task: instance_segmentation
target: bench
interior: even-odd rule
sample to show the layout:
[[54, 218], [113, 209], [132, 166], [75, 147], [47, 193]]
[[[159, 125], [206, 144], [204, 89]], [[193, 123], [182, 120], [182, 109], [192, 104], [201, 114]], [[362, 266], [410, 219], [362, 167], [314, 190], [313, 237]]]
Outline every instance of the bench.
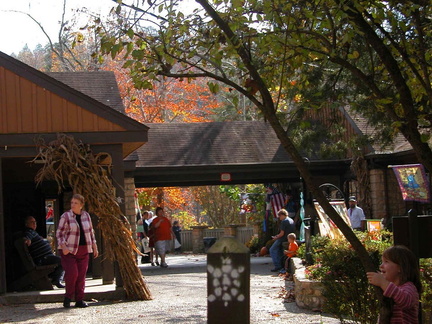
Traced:
[[54, 290], [50, 279], [47, 275], [53, 272], [57, 265], [56, 264], [37, 266], [34, 262], [30, 254], [27, 246], [24, 241], [23, 237], [21, 232], [21, 234], [15, 234], [14, 246], [18, 254], [22, 264], [22, 269], [24, 273], [21, 277], [12, 282], [9, 287], [11, 291], [36, 290]]

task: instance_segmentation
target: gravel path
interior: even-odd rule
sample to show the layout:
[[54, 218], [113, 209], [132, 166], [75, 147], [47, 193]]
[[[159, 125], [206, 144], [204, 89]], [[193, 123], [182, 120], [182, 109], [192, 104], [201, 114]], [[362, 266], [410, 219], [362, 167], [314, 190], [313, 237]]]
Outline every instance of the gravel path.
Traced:
[[[84, 324], [101, 323], [105, 324], [122, 323], [207, 323], [207, 294], [206, 255], [168, 255], [167, 260], [170, 268], [164, 269], [147, 265], [139, 265], [153, 296], [153, 300], [132, 302], [122, 301], [89, 301], [90, 307], [83, 309], [64, 309], [61, 303], [43, 304], [29, 304], [0, 306], [0, 323], [65, 323]], [[251, 258], [250, 323], [302, 323], [331, 324], [340, 322], [330, 316], [298, 308], [289, 298], [285, 299], [294, 284], [270, 273], [271, 261], [269, 257]]]

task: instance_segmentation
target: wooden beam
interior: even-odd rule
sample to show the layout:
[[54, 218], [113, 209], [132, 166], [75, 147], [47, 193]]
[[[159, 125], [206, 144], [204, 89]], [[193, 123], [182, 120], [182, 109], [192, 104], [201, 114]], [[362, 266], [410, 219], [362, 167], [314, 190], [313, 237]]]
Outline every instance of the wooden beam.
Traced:
[[0, 295], [6, 293], [6, 263], [5, 252], [5, 234], [4, 221], [3, 200], [3, 187], [2, 172], [3, 174], [2, 165], [2, 160], [0, 157]]
[[[135, 143], [146, 143], [148, 139], [147, 131], [115, 131], [111, 132], [107, 131], [101, 132], [85, 132], [81, 133], [75, 132], [66, 133], [66, 135], [72, 136], [77, 141], [81, 141], [88, 144], [102, 144]], [[44, 134], [30, 133], [25, 134], [0, 134], [0, 149], [5, 147], [24, 146], [35, 146], [35, 139], [42, 138], [46, 144], [57, 139], [57, 133], [48, 133]]]

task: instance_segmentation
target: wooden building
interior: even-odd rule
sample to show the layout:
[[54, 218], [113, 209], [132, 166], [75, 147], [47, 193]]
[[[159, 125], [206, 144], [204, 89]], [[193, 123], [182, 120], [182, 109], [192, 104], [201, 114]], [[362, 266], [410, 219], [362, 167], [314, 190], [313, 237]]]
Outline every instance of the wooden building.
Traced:
[[[67, 190], [59, 194], [57, 185], [47, 182], [37, 188], [34, 180], [39, 164], [27, 163], [37, 155], [36, 141], [42, 139], [47, 143], [55, 139], [58, 132], [73, 136], [76, 140], [90, 145], [94, 152], [106, 152], [111, 155], [113, 162], [113, 175], [118, 197], [123, 197], [125, 167], [122, 160], [147, 141], [148, 127], [128, 117], [118, 110], [122, 107], [114, 75], [109, 72], [78, 74], [65, 78], [76, 85], [72, 87], [46, 74], [40, 72], [0, 52], [0, 238], [0, 293], [7, 291], [7, 283], [15, 279], [16, 272], [16, 263], [12, 237], [13, 233], [23, 228], [23, 217], [30, 215], [35, 217], [39, 225], [38, 231], [44, 236], [46, 230], [44, 226], [46, 201], [56, 202], [54, 207], [57, 217], [68, 207], [71, 192]], [[112, 282], [114, 278], [113, 266], [108, 261], [100, 270], [105, 282]], [[89, 89], [91, 96], [77, 90], [82, 87]], [[64, 81], [65, 74], [59, 74], [58, 78]], [[94, 88], [88, 87], [91, 83]]]

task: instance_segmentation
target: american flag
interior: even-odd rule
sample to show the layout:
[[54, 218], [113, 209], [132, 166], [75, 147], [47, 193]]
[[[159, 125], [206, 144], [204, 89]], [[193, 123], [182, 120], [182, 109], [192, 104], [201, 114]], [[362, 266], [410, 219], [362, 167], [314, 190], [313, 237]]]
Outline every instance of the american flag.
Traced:
[[285, 195], [279, 192], [276, 193], [273, 193], [270, 198], [271, 199], [271, 203], [273, 214], [274, 217], [277, 218], [277, 215], [280, 209], [284, 208]]

